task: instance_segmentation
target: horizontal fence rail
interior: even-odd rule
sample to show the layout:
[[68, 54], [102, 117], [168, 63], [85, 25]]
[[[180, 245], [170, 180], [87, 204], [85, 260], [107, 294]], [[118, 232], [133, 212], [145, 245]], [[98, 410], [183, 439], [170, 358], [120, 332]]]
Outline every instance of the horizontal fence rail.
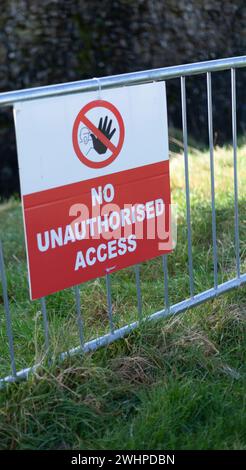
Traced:
[[[208, 300], [246, 283], [246, 273], [241, 273], [240, 262], [238, 191], [237, 149], [236, 88], [236, 68], [246, 67], [246, 56], [223, 59], [138, 72], [99, 78], [69, 83], [2, 93], [0, 95], [0, 107], [10, 106], [18, 102], [64, 95], [81, 92], [95, 91], [101, 89], [140, 84], [176, 78], [180, 78], [183, 141], [184, 155], [185, 189], [188, 250], [188, 267], [190, 297], [170, 306], [169, 291], [168, 256], [162, 255], [163, 279], [163, 309], [159, 310], [144, 318], [144, 321], [153, 321], [183, 312]], [[212, 235], [213, 270], [214, 284], [212, 288], [194, 295], [194, 288], [191, 216], [190, 200], [188, 143], [186, 97], [186, 77], [199, 74], [206, 74], [208, 126], [208, 132], [210, 163]], [[215, 191], [212, 95], [212, 72], [220, 72], [218, 71], [231, 70], [231, 104], [233, 153], [234, 216], [234, 240], [236, 277], [220, 284], [218, 282], [218, 269]], [[79, 286], [74, 287], [74, 294], [79, 342], [78, 346], [60, 354], [58, 359], [61, 360], [79, 353], [93, 351], [114, 341], [125, 336], [138, 327], [143, 320], [143, 310], [141, 286], [140, 266], [136, 265], [135, 270], [136, 296], [138, 320], [116, 329], [114, 324], [111, 287], [111, 274], [106, 274], [107, 311], [110, 332], [87, 342], [84, 339], [84, 320], [81, 313], [81, 303]], [[36, 371], [40, 364], [17, 371], [15, 358], [11, 316], [7, 287], [7, 283], [2, 245], [0, 239], [0, 277], [2, 288], [10, 360], [11, 374], [0, 379], [0, 386], [22, 379], [28, 378], [29, 374]], [[43, 321], [45, 352], [50, 364], [50, 342], [49, 325], [45, 298], [41, 298], [41, 310]]]
[[148, 83], [149, 82], [166, 80], [176, 78], [183, 76], [190, 76], [210, 72], [215, 72], [243, 67], [246, 65], [246, 56], [239, 56], [241, 57], [228, 58], [182, 65], [161, 68], [144, 71], [91, 79], [67, 83], [13, 91], [0, 94], [0, 106], [8, 106], [18, 102], [64, 95], [72, 93], [87, 92], [98, 90], [99, 82], [101, 89], [106, 89], [123, 86]]

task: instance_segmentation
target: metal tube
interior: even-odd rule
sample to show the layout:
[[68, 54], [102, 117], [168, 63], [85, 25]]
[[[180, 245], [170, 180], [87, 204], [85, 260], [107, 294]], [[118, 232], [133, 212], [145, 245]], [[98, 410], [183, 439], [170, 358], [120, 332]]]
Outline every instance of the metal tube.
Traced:
[[237, 128], [236, 105], [236, 73], [234, 69], [231, 69], [231, 87], [232, 109], [232, 125], [233, 147], [234, 173], [234, 204], [235, 226], [234, 228], [235, 232], [235, 240], [236, 262], [236, 268], [237, 276], [240, 277], [240, 257], [239, 234], [239, 227], [238, 204], [238, 185], [237, 162]]
[[138, 312], [139, 320], [142, 320], [142, 296], [141, 292], [140, 275], [140, 267], [139, 265], [135, 265], [135, 276], [136, 282], [137, 296]]
[[110, 330], [113, 335], [114, 332], [114, 326], [112, 314], [112, 303], [111, 286], [111, 282], [110, 275], [108, 274], [106, 274], [106, 283], [107, 293], [107, 297], [108, 313], [110, 326]]
[[[169, 310], [163, 309], [154, 313], [145, 319], [145, 321], [157, 321], [164, 318], [181, 313], [202, 303], [208, 300], [210, 300], [232, 289], [240, 286], [246, 283], [246, 273], [239, 278], [235, 278], [220, 285], [215, 289], [213, 288], [196, 295], [192, 298], [187, 299], [171, 306]], [[99, 348], [108, 345], [116, 340], [124, 337], [138, 327], [140, 322], [136, 321], [132, 323], [116, 330], [112, 333], [107, 334], [98, 338], [85, 343], [83, 349], [79, 346], [61, 354], [60, 356], [60, 360], [64, 360], [69, 356], [77, 355], [83, 351], [85, 353], [97, 350]], [[0, 380], [0, 389], [6, 382], [13, 382], [17, 379], [26, 379], [30, 373], [35, 371], [39, 365], [39, 364], [32, 367], [17, 372], [17, 377], [8, 376]]]
[[217, 267], [218, 263], [217, 254], [216, 226], [215, 198], [214, 172], [214, 154], [213, 131], [213, 125], [212, 102], [212, 95], [211, 78], [211, 74], [209, 71], [207, 74], [207, 95], [208, 117], [208, 127], [209, 137], [210, 159], [210, 170], [211, 192], [212, 214], [212, 229], [213, 251], [214, 275], [214, 287], [217, 288], [218, 282], [218, 276]]
[[44, 297], [42, 297], [41, 300], [41, 308], [43, 319], [44, 332], [45, 344], [45, 348], [47, 355], [49, 351], [49, 329], [47, 316], [46, 301]]
[[[123, 86], [139, 84], [170, 79], [190, 75], [194, 75], [208, 72], [221, 71], [232, 68], [243, 67], [246, 65], [246, 56], [235, 57], [194, 63], [155, 69], [104, 77], [100, 77], [101, 88], [105, 89]], [[96, 80], [92, 78], [87, 80], [47, 86], [1, 93], [0, 96], [0, 106], [12, 105], [18, 102], [64, 95], [73, 93], [94, 91], [98, 90], [98, 84]]]
[[169, 308], [169, 300], [168, 283], [168, 270], [167, 259], [167, 255], [163, 255], [162, 258], [163, 263], [164, 281], [164, 293], [165, 305], [165, 309], [168, 310]]
[[83, 323], [82, 317], [81, 314], [80, 295], [79, 287], [77, 286], [76, 285], [74, 289], [75, 291], [76, 309], [77, 317], [77, 321], [79, 334], [80, 344], [81, 348], [83, 348], [84, 342]]
[[11, 367], [12, 373], [15, 378], [16, 374], [16, 367], [15, 360], [14, 347], [12, 327], [12, 323], [10, 310], [9, 303], [7, 288], [7, 284], [5, 270], [5, 266], [4, 261], [2, 243], [0, 239], [0, 277], [2, 281], [2, 287], [4, 306], [6, 321], [7, 334], [8, 338], [9, 351], [11, 363]]
[[188, 243], [188, 256], [189, 276], [190, 292], [190, 296], [193, 297], [194, 295], [193, 265], [192, 250], [191, 224], [190, 205], [190, 200], [189, 177], [188, 152], [187, 126], [186, 98], [185, 77], [181, 77], [181, 91], [182, 113], [182, 125], [183, 133], [184, 155], [185, 179], [186, 203], [186, 217], [187, 221]]

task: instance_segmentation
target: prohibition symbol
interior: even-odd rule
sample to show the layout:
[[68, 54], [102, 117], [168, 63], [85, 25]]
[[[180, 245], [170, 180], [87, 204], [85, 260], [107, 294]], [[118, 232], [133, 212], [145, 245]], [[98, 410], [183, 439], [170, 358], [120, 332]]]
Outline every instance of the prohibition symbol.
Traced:
[[102, 168], [112, 163], [119, 154], [122, 148], [125, 134], [124, 123], [121, 115], [119, 111], [112, 103], [102, 100], [94, 100], [83, 107], [78, 114], [74, 122], [72, 134], [73, 146], [76, 154], [82, 163], [91, 168]]

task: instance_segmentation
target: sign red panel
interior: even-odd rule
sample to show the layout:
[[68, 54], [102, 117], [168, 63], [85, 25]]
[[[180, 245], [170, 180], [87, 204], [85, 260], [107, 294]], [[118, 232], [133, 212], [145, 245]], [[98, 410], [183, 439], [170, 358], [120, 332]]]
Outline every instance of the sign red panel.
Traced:
[[[171, 241], [169, 237], [169, 210], [170, 198], [169, 175], [169, 160], [151, 165], [94, 179], [88, 181], [29, 195], [23, 197], [27, 241], [29, 252], [31, 295], [34, 299], [89, 280], [163, 254], [159, 243], [166, 242], [165, 252], [171, 251]], [[113, 187], [114, 197], [111, 202], [104, 202], [93, 206], [92, 195], [92, 188], [109, 188]]]

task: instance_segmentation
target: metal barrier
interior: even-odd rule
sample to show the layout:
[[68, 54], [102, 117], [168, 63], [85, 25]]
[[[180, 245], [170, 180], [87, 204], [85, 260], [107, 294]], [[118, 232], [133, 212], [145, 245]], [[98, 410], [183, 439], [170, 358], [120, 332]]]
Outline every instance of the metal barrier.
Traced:
[[[186, 200], [186, 211], [188, 246], [188, 265], [190, 298], [170, 306], [168, 287], [168, 274], [167, 255], [163, 255], [164, 289], [164, 296], [165, 308], [153, 313], [147, 317], [148, 321], [155, 320], [179, 313], [215, 297], [246, 282], [246, 273], [241, 274], [240, 269], [238, 198], [237, 153], [236, 87], [236, 68], [246, 67], [246, 56], [238, 57], [164, 68], [87, 80], [70, 83], [3, 93], [0, 94], [0, 107], [13, 105], [15, 103], [35, 99], [39, 99], [81, 92], [97, 91], [99, 82], [102, 90], [115, 87], [132, 85], [176, 78], [180, 78], [181, 90], [182, 121], [183, 135]], [[199, 74], [206, 74], [207, 84], [208, 128], [210, 156], [210, 171], [212, 214], [212, 233], [214, 284], [213, 288], [194, 295], [191, 218], [189, 179], [186, 97], [186, 77]], [[212, 106], [211, 72], [231, 70], [231, 98], [233, 154], [234, 168], [234, 237], [236, 260], [236, 277], [218, 285], [217, 258], [216, 218], [215, 201], [213, 123]], [[117, 329], [114, 328], [112, 311], [111, 282], [110, 275], [106, 274], [107, 299], [110, 333], [96, 338], [88, 342], [84, 342], [84, 331], [80, 305], [80, 292], [78, 287], [74, 287], [80, 345], [61, 354], [59, 358], [63, 360], [68, 356], [83, 352], [87, 352], [95, 350], [125, 336], [133, 330], [137, 328], [142, 320], [142, 304], [139, 267], [138, 264], [135, 268], [135, 274], [137, 294], [138, 320]], [[8, 376], [0, 379], [0, 387], [6, 383], [27, 378], [30, 373], [35, 371], [39, 365], [16, 371], [12, 326], [5, 271], [2, 245], [0, 240], [0, 271], [7, 330], [8, 342], [12, 373]], [[49, 328], [46, 309], [46, 299], [41, 298], [41, 308], [43, 319], [45, 347], [47, 354], [49, 351]]]

